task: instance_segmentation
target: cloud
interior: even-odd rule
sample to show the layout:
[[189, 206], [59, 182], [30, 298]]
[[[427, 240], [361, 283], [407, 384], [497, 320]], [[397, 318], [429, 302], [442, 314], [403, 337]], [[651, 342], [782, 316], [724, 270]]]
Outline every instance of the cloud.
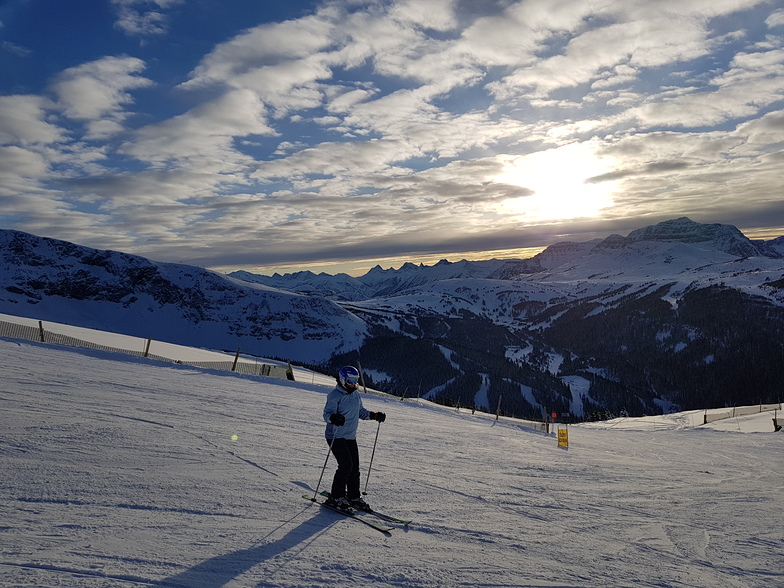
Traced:
[[646, 126], [695, 127], [719, 125], [729, 120], [749, 117], [784, 98], [784, 49], [749, 53], [739, 53], [733, 59], [727, 71], [711, 79], [706, 87], [693, 89], [670, 96], [653, 97], [645, 104], [628, 113]]
[[432, 29], [438, 31], [448, 31], [454, 29], [457, 24], [457, 17], [454, 0], [404, 0], [394, 5], [390, 11], [390, 18], [403, 23], [410, 23], [415, 26]]
[[[32, 54], [31, 50], [27, 48], [9, 41], [5, 40], [0, 43], [0, 49], [5, 52], [15, 55], [19, 57], [26, 57]], [[0, 28], [2, 28], [2, 23], [0, 23]]]
[[777, 149], [784, 141], [784, 110], [779, 110], [768, 113], [760, 118], [743, 123], [739, 125], [734, 134], [745, 138], [745, 145], [763, 152], [767, 152], [773, 149]]
[[207, 102], [182, 115], [139, 129], [135, 134], [134, 140], [126, 143], [120, 148], [120, 153], [157, 165], [175, 161], [186, 167], [196, 167], [205, 172], [221, 173], [235, 169], [243, 162], [246, 166], [250, 161], [233, 148], [234, 138], [255, 135], [274, 135], [275, 131], [266, 124], [264, 106], [255, 94], [247, 90], [237, 90], [225, 94], [211, 102]]
[[[439, 83], [444, 91], [468, 79], [478, 79], [479, 75], [475, 70], [466, 68], [446, 51], [451, 43], [435, 41], [424, 34], [423, 29], [450, 29], [455, 23], [451, 1], [432, 0], [426, 3], [414, 2], [392, 3], [387, 11], [352, 11], [335, 3], [325, 5], [316, 14], [284, 22], [257, 26], [218, 46], [204, 58], [182, 87], [186, 89], [214, 85], [221, 85], [252, 90], [269, 106], [281, 113], [295, 110], [320, 107], [332, 94], [322, 83], [333, 80], [336, 69], [354, 69], [370, 63], [377, 74], [384, 76], [397, 76]], [[445, 84], [446, 77], [451, 77], [455, 80]]]
[[86, 138], [106, 138], [122, 130], [122, 122], [127, 116], [124, 107], [134, 102], [130, 90], [145, 88], [153, 85], [152, 80], [136, 75], [145, 69], [145, 63], [139, 59], [128, 57], [108, 57], [64, 70], [52, 83], [51, 89], [57, 96], [59, 105], [65, 116], [75, 120], [86, 121], [90, 127]]
[[110, 0], [117, 10], [117, 20], [114, 25], [129, 36], [140, 36], [161, 35], [167, 33], [167, 16], [161, 11], [177, 5], [182, 4], [185, 0]]
[[[621, 73], [622, 78], [614, 81], [627, 83], [633, 81], [643, 70], [696, 59], [709, 53], [714, 42], [707, 27], [705, 9], [699, 13], [691, 3], [657, 3], [654, 10], [648, 2], [631, 1], [606, 4], [597, 11], [591, 3], [578, 2], [564, 15], [546, 15], [540, 12], [530, 17], [528, 4], [517, 5], [526, 9], [517, 13], [538, 41], [527, 61], [499, 81], [489, 84], [490, 90], [501, 99], [508, 99], [518, 96], [547, 97], [560, 90], [593, 83], [601, 87], [608, 79], [608, 72]], [[562, 51], [557, 49], [563, 42], [563, 34], [569, 39]], [[554, 53], [541, 59], [534, 59], [535, 55]]]
[[29, 95], [12, 95], [8, 96], [0, 96], [0, 144], [13, 145], [48, 144], [57, 142], [65, 138], [62, 129], [47, 121], [47, 109], [52, 107], [51, 103], [41, 96]]
[[[767, 226], [781, 221], [774, 215], [765, 220], [762, 210], [770, 210], [769, 204], [780, 200], [780, 163], [774, 155], [779, 154], [784, 143], [784, 111], [778, 110], [752, 121], [741, 123], [729, 131], [657, 132], [621, 134], [604, 143], [603, 153], [622, 163], [614, 171], [592, 178], [591, 182], [619, 181], [615, 205], [608, 216], [637, 218], [667, 215], [669, 210], [679, 210], [681, 214], [709, 222], [725, 222], [742, 226], [744, 222], [761, 223], [753, 226]], [[731, 218], [733, 209], [737, 219]]]
[[11, 202], [15, 200], [19, 204], [24, 205], [23, 201], [17, 200], [20, 195], [29, 193], [37, 188], [37, 180], [45, 176], [49, 172], [48, 163], [41, 155], [29, 150], [14, 146], [0, 147], [0, 197], [3, 203], [3, 214], [12, 216], [19, 212]]
[[[138, 56], [104, 56], [62, 71], [40, 95], [0, 96], [0, 147], [6, 148], [2, 175], [10, 208], [27, 230], [52, 221], [63, 237], [88, 236], [84, 243], [208, 265], [332, 259], [528, 246], [557, 233], [630, 230], [645, 222], [686, 215], [712, 222], [711, 213], [726, 219], [742, 193], [747, 219], [762, 219], [780, 193], [784, 44], [776, 33], [784, 19], [763, 0], [611, 0], [591, 3], [584, 0], [406, 0], [375, 2], [329, 0], [294, 18], [231, 32], [203, 55], [189, 55], [188, 68], [177, 72], [175, 62], [147, 48]], [[113, 0], [121, 30], [136, 36], [161, 35], [179, 0]], [[561, 191], [549, 208], [559, 219], [567, 206], [575, 217], [568, 225], [534, 217], [542, 209], [548, 182]], [[602, 192], [602, 216], [591, 216], [580, 195]], [[36, 195], [26, 217], [20, 193]], [[136, 93], [157, 84], [164, 90], [139, 97]], [[183, 82], [169, 88], [162, 72]]]
[[[67, 200], [73, 195], [45, 187], [49, 180], [75, 175], [95, 173], [101, 169], [97, 163], [106, 157], [102, 147], [95, 148], [72, 140], [67, 130], [49, 121], [57, 119], [52, 113], [58, 110], [58, 104], [39, 96], [13, 95], [0, 97], [0, 195], [3, 199], [2, 215], [17, 218], [40, 218], [43, 210], [49, 210], [43, 204], [48, 197], [52, 199], [51, 207], [57, 210], [72, 208]], [[37, 203], [37, 207], [30, 206], [28, 212], [24, 213], [24, 198]], [[80, 222], [90, 216], [86, 215]]]
[[618, 180], [636, 176], [647, 176], [653, 174], [659, 174], [670, 173], [688, 168], [690, 164], [684, 161], [674, 160], [669, 161], [661, 161], [652, 163], [648, 163], [636, 169], [627, 169], [615, 171], [588, 178], [586, 181], [590, 183], [599, 183]]
[[335, 96], [330, 98], [326, 108], [329, 112], [336, 113], [349, 113], [359, 104], [372, 98], [376, 91], [369, 89], [359, 88], [361, 89], [349, 89], [346, 91], [342, 91]]
[[772, 28], [784, 26], [784, 9], [773, 12], [765, 21], [770, 28]]
[[373, 174], [386, 174], [391, 172], [391, 162], [418, 156], [422, 153], [414, 146], [404, 144], [394, 139], [380, 139], [363, 142], [324, 142], [312, 147], [300, 150], [286, 157], [270, 161], [258, 162], [252, 177], [262, 181], [286, 178], [302, 180], [309, 176], [317, 178], [313, 181], [320, 184], [328, 177], [338, 178], [363, 177]]
[[[218, 46], [203, 59], [182, 87], [189, 88], [215, 84], [246, 88], [250, 86], [257, 87], [262, 93], [265, 81], [277, 79], [276, 72], [293, 64], [313, 62], [312, 56], [332, 44], [331, 33], [335, 25], [330, 19], [309, 16], [300, 19], [257, 26]], [[283, 86], [275, 84], [277, 91], [285, 90], [293, 86], [317, 79], [299, 74]], [[296, 72], [298, 68], [294, 67], [290, 71]], [[316, 71], [326, 71], [317, 67]]]

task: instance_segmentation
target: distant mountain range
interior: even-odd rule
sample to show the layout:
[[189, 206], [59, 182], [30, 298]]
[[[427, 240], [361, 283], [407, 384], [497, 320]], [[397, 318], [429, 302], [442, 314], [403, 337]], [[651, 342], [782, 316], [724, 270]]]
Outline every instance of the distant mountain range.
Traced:
[[396, 270], [377, 267], [360, 277], [302, 272], [267, 277], [237, 271], [228, 276], [189, 266], [154, 262], [137, 256], [89, 248], [9, 230], [0, 231], [0, 312], [197, 346], [246, 352], [332, 370], [346, 363], [361, 364], [370, 385], [404, 396], [423, 396], [445, 403], [532, 417], [553, 412], [578, 418], [602, 418], [614, 414], [640, 415], [667, 411], [674, 405], [684, 409], [779, 401], [784, 393], [784, 236], [770, 241], [751, 241], [732, 225], [701, 224], [682, 217], [620, 235], [579, 243], [557, 243], [531, 259], [441, 262], [433, 266], [407, 264]]
[[[616, 235], [583, 243], [563, 242], [552, 245], [534, 258], [523, 260], [495, 260], [474, 262], [464, 261], [453, 263], [443, 260], [433, 266], [405, 264], [398, 270], [392, 269], [384, 270], [378, 265], [362, 277], [352, 277], [346, 274], [331, 275], [324, 273], [318, 274], [308, 271], [282, 275], [262, 276], [243, 271], [234, 272], [228, 275], [248, 282], [341, 300], [366, 300], [370, 298], [393, 296], [402, 292], [424, 288], [435, 282], [453, 279], [490, 279], [513, 280], [522, 275], [533, 274], [540, 275], [543, 271], [557, 268], [571, 261], [579, 261], [582, 266], [590, 255], [593, 263], [616, 265], [609, 258], [606, 250], [622, 250], [634, 257], [641, 248], [633, 246], [638, 243], [691, 244], [699, 251], [713, 250], [734, 257], [765, 257], [780, 259], [784, 257], [784, 237], [769, 241], [751, 241], [732, 225], [698, 224], [685, 217], [634, 231], [626, 237]], [[634, 272], [637, 262], [630, 258], [622, 269], [626, 272]]]

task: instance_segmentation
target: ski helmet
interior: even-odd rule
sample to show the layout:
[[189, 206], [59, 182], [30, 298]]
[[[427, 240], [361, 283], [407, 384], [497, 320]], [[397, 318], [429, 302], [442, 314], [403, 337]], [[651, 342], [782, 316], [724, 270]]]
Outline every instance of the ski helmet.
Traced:
[[352, 366], [345, 366], [339, 370], [338, 381], [339, 385], [349, 392], [356, 390], [360, 375], [358, 370]]

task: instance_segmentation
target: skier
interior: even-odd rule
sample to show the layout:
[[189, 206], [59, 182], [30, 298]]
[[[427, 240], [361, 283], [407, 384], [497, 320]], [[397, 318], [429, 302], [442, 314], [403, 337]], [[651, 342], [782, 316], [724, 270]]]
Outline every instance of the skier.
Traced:
[[349, 512], [352, 508], [370, 511], [370, 507], [361, 495], [358, 447], [356, 437], [359, 419], [385, 422], [386, 415], [382, 412], [370, 412], [363, 407], [360, 395], [356, 392], [359, 379], [359, 371], [350, 365], [340, 369], [337, 379], [337, 385], [328, 395], [323, 414], [324, 420], [327, 424], [325, 433], [326, 439], [337, 461], [338, 466], [334, 476], [330, 495], [326, 502], [331, 506]]

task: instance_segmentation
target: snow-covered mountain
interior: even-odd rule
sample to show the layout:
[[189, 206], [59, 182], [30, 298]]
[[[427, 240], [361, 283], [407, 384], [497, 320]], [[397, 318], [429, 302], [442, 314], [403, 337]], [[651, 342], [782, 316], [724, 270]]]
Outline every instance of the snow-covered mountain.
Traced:
[[0, 312], [112, 330], [145, 337], [221, 349], [233, 349], [331, 368], [360, 361], [373, 385], [402, 396], [423, 396], [449, 404], [471, 405], [528, 417], [557, 412], [583, 417], [627, 412], [631, 415], [665, 411], [674, 404], [687, 408], [777, 401], [784, 367], [784, 236], [771, 241], [751, 241], [733, 226], [696, 223], [683, 217], [592, 242], [555, 244], [531, 259], [445, 262], [430, 266], [407, 264], [396, 270], [377, 267], [361, 277], [303, 272], [268, 277], [236, 272], [228, 277], [193, 267], [157, 263], [134, 256], [90, 249], [12, 231], [1, 232]]
[[[443, 260], [433, 266], [405, 264], [398, 269], [383, 269], [377, 266], [364, 275], [356, 278], [343, 274], [331, 275], [323, 273], [317, 275], [308, 271], [282, 275], [264, 276], [242, 271], [229, 274], [237, 279], [292, 291], [318, 295], [340, 300], [354, 301], [388, 297], [427, 289], [433, 284], [447, 280], [520, 280], [528, 277], [530, 282], [538, 282], [545, 278], [557, 282], [565, 278], [595, 279], [598, 272], [602, 276], [635, 281], [643, 277], [664, 278], [677, 275], [686, 276], [685, 281], [692, 282], [688, 277], [698, 270], [701, 277], [707, 280], [715, 276], [728, 273], [720, 265], [746, 258], [784, 259], [784, 236], [771, 241], [751, 241], [732, 225], [696, 223], [687, 218], [679, 218], [632, 231], [628, 236], [614, 235], [586, 242], [558, 242], [531, 259], [519, 260], [460, 261], [453, 263]], [[775, 269], [784, 267], [780, 260], [769, 264]], [[737, 273], [734, 268], [729, 273]]]
[[239, 345], [248, 353], [314, 363], [326, 360], [335, 352], [345, 351], [347, 342], [359, 345], [366, 334], [363, 322], [333, 302], [321, 297], [305, 296], [242, 281], [197, 267], [156, 262], [137, 256], [88, 248], [57, 240], [37, 237], [21, 232], [0, 230], [0, 307], [4, 313], [106, 330], [168, 342], [218, 349], [236, 349]]
[[676, 243], [690, 243], [706, 248], [715, 249], [739, 257], [750, 257], [767, 256], [781, 258], [784, 253], [784, 237], [780, 237], [767, 245], [763, 242], [752, 242], [735, 227], [731, 225], [715, 224], [698, 224], [684, 217], [633, 231], [628, 235], [627, 239], [632, 242], [650, 241]]
[[[667, 409], [669, 401], [691, 407], [697, 398], [712, 405], [734, 404], [757, 397], [776, 400], [778, 375], [784, 368], [784, 236], [770, 241], [749, 241], [735, 226], [697, 223], [682, 217], [620, 235], [580, 243], [558, 242], [531, 259], [449, 263], [444, 260], [433, 267], [406, 265], [395, 271], [376, 268], [364, 276], [350, 279], [350, 289], [341, 287], [348, 278], [300, 274], [251, 278], [256, 282], [333, 298], [374, 327], [376, 338], [402, 333], [414, 340], [407, 345], [420, 347], [403, 367], [388, 359], [389, 345], [364, 345], [361, 351], [364, 362], [383, 367], [377, 377], [390, 383], [405, 381], [409, 389], [417, 384], [403, 375], [413, 365], [418, 375], [438, 369], [442, 379], [434, 378], [423, 387], [427, 394], [441, 396], [445, 402], [466, 403], [482, 398], [480, 404], [491, 410], [501, 397], [517, 399], [513, 410], [530, 414], [549, 408], [580, 415], [606, 411], [639, 414]], [[421, 346], [423, 339], [438, 343], [438, 353]], [[549, 375], [569, 387], [565, 390], [544, 378]], [[537, 374], [515, 372], [509, 362], [523, 371], [533, 369]]]
[[365, 276], [353, 277], [343, 273], [335, 275], [305, 271], [281, 275], [276, 273], [272, 276], [257, 275], [244, 271], [233, 272], [229, 275], [237, 279], [302, 293], [319, 295], [338, 300], [357, 301], [371, 298], [396, 295], [401, 292], [424, 289], [437, 282], [453, 279], [487, 279], [512, 271], [519, 265], [519, 261], [497, 260], [470, 262], [465, 260], [453, 263], [443, 260], [433, 266], [417, 265], [408, 262], [398, 269], [383, 269], [379, 266], [373, 267]]

